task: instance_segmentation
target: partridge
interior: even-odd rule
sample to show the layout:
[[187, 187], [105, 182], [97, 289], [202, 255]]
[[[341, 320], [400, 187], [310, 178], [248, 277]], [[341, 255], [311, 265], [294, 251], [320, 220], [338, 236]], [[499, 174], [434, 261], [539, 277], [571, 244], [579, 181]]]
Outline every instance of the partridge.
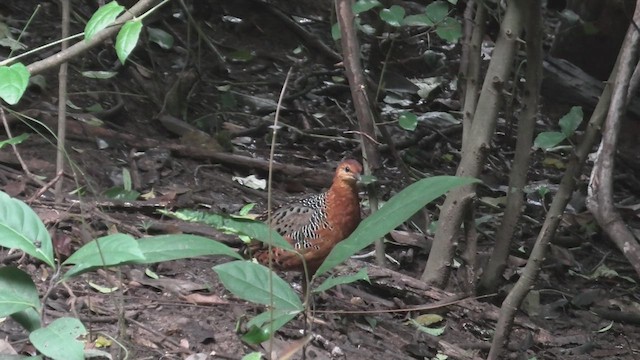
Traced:
[[[358, 161], [350, 159], [341, 162], [338, 166], [331, 186], [326, 192], [306, 197], [275, 210], [272, 214], [270, 226], [285, 238], [301, 256], [290, 251], [272, 247], [272, 264], [274, 269], [284, 271], [294, 271], [303, 272], [303, 287], [306, 292], [306, 280], [311, 278], [335, 245], [349, 236], [358, 225], [361, 219], [357, 183], [362, 172], [362, 166]], [[254, 243], [248, 247], [252, 255], [258, 262], [268, 266], [269, 262], [268, 248], [262, 243]], [[306, 277], [304, 276], [305, 268], [302, 258], [306, 264]], [[260, 219], [266, 221], [266, 215]]]

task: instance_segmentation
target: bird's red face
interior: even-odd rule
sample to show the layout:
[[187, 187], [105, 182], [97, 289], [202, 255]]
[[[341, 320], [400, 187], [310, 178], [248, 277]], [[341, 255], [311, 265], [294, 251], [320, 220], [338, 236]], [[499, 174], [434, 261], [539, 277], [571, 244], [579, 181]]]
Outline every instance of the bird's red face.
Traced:
[[340, 163], [337, 168], [335, 178], [350, 183], [355, 183], [359, 180], [363, 170], [362, 165], [357, 161], [352, 159], [348, 159]]

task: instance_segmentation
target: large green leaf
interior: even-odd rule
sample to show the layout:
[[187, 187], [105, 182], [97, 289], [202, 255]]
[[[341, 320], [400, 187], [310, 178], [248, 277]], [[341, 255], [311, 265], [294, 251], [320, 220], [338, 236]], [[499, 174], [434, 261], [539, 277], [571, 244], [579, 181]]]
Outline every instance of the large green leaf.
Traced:
[[29, 335], [29, 339], [36, 349], [37, 349], [43, 354], [55, 360], [84, 360], [84, 347], [83, 343], [77, 340], [77, 336], [85, 335], [87, 332], [82, 323], [77, 318], [58, 318], [46, 327], [34, 331]]
[[75, 264], [64, 276], [65, 280], [81, 273], [105, 266], [113, 266], [135, 262], [144, 262], [145, 258], [139, 247], [138, 243], [132, 236], [125, 234], [113, 234], [96, 239], [86, 244], [71, 255], [62, 265]]
[[451, 43], [456, 43], [462, 35], [462, 28], [461, 23], [457, 20], [450, 17], [446, 17], [436, 28], [436, 34], [441, 38]]
[[10, 66], [0, 66], [0, 98], [4, 100], [11, 105], [15, 105], [20, 100], [28, 85], [30, 76], [28, 69], [21, 63], [17, 63]]
[[552, 148], [556, 146], [566, 139], [566, 137], [563, 133], [559, 132], [551, 131], [553, 132], [542, 132], [538, 134], [534, 141], [534, 146], [542, 149], [547, 150]]
[[122, 64], [124, 64], [126, 60], [135, 47], [139, 39], [140, 33], [142, 29], [142, 23], [140, 19], [135, 21], [130, 21], [126, 22], [120, 30], [116, 38], [116, 52], [119, 59]]
[[125, 8], [117, 3], [115, 0], [109, 3], [102, 6], [95, 12], [87, 23], [85, 27], [85, 39], [88, 41], [96, 34], [107, 27], [113, 25], [117, 17]]
[[335, 246], [316, 273], [316, 277], [339, 264], [385, 235], [408, 219], [420, 209], [430, 202], [456, 187], [479, 181], [475, 179], [450, 176], [438, 176], [420, 180], [409, 186], [391, 198], [383, 207], [361, 222], [357, 229], [346, 239]]
[[138, 240], [138, 245], [145, 258], [140, 263], [154, 263], [191, 257], [211, 255], [223, 255], [233, 257], [237, 259], [243, 258], [233, 249], [226, 245], [211, 239], [199, 236], [183, 234], [170, 234], [143, 238]]
[[397, 27], [401, 26], [403, 20], [405, 15], [405, 9], [401, 6], [397, 5], [393, 5], [387, 9], [382, 9], [379, 14], [380, 18], [388, 24], [392, 26]]
[[4, 192], [0, 191], [0, 246], [18, 249], [44, 262], [51, 267], [55, 268], [52, 242], [49, 233], [42, 222], [31, 208], [23, 202], [12, 198]]
[[40, 302], [38, 293], [35, 285], [30, 276], [21, 270], [14, 267], [4, 267], [0, 269], [0, 295], [0, 318], [31, 308], [40, 309]]
[[323, 283], [313, 290], [314, 293], [317, 293], [325, 291], [333, 287], [344, 284], [352, 283], [357, 281], [362, 280], [366, 281], [370, 283], [370, 280], [368, 276], [367, 270], [368, 269], [364, 268], [359, 270], [356, 274], [353, 274], [335, 277], [332, 276], [326, 279]]
[[22, 326], [26, 331], [31, 332], [37, 329], [41, 328], [42, 325], [39, 312], [35, 308], [31, 307], [29, 308], [11, 315], [11, 318]]
[[[265, 266], [249, 261], [234, 261], [213, 267], [213, 270], [217, 273], [225, 288], [238, 297], [245, 300], [265, 305], [269, 305], [273, 304], [273, 307], [280, 310], [291, 310], [302, 311], [303, 307], [299, 298], [290, 285]], [[270, 278], [272, 283], [271, 287], [269, 286]]]
[[244, 218], [236, 218], [224, 215], [204, 213], [199, 211], [187, 210], [181, 210], [176, 212], [169, 212], [163, 211], [162, 213], [182, 220], [207, 224], [220, 230], [237, 234], [241, 234], [265, 243], [270, 243], [274, 246], [293, 251], [293, 247], [278, 233], [262, 222]]
[[376, 7], [380, 7], [383, 5], [377, 0], [358, 0], [353, 4], [352, 9], [355, 15], [356, 15], [369, 10]]
[[[26, 140], [29, 136], [29, 134], [25, 133], [21, 134], [21, 135], [4, 140], [0, 141], [0, 149], [6, 145], [16, 145], [21, 143]], [[2, 81], [0, 78], [0, 82]]]
[[447, 3], [442, 1], [434, 1], [425, 8], [425, 14], [429, 17], [431, 21], [435, 24], [442, 22], [448, 15], [449, 11], [449, 7]]
[[250, 329], [242, 338], [243, 341], [253, 344], [259, 344], [271, 338], [274, 333], [301, 312], [300, 310], [287, 310], [269, 309], [250, 320], [247, 325]]
[[559, 120], [559, 124], [562, 132], [567, 138], [572, 136], [575, 131], [583, 121], [583, 112], [581, 106], [575, 106], [570, 109], [570, 111], [566, 114]]

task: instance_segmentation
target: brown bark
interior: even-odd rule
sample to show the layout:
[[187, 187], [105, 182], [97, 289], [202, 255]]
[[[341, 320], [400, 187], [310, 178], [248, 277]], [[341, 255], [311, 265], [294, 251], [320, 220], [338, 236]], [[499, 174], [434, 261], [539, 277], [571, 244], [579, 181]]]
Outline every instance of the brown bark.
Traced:
[[[463, 144], [462, 159], [457, 171], [456, 176], [473, 177], [479, 176], [483, 168], [495, 127], [499, 109], [502, 101], [502, 90], [511, 70], [517, 44], [517, 39], [522, 30], [525, 15], [522, 9], [525, 0], [515, 0], [509, 2], [483, 86], [474, 117], [470, 133], [467, 144]], [[464, 186], [451, 191], [446, 198], [440, 215], [439, 226], [436, 232], [433, 247], [421, 279], [437, 286], [445, 286], [450, 273], [453, 255], [457, 244], [457, 240], [464, 213], [474, 195], [475, 186]]]

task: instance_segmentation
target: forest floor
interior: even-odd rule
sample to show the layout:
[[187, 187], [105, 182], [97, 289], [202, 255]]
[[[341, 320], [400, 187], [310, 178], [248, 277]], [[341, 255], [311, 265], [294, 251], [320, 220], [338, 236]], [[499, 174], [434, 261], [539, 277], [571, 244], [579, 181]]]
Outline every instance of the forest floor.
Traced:
[[[342, 158], [362, 158], [352, 132], [357, 126], [342, 69], [332, 57], [297, 36], [281, 18], [249, 1], [199, 2], [193, 13], [208, 40], [229, 59], [224, 65], [217, 64], [206, 40], [194, 41], [176, 1], [163, 10], [146, 26], [165, 30], [175, 36], [174, 46], [165, 51], [145, 37], [125, 66], [119, 66], [111, 46], [98, 47], [70, 63], [69, 100], [78, 116], [70, 116], [68, 154], [76, 166], [77, 184], [68, 170], [64, 188], [69, 195], [62, 205], [55, 205], [49, 192], [29, 203], [51, 229], [61, 259], [89, 240], [116, 231], [137, 235], [185, 232], [208, 236], [240, 248], [240, 240], [204, 226], [166, 219], [156, 209], [196, 209], [220, 213], [237, 213], [246, 203], [257, 203], [256, 212], [266, 209], [266, 191], [251, 189], [231, 179], [253, 175], [265, 180], [275, 105], [288, 68], [294, 68], [275, 149], [276, 162], [314, 169], [310, 174], [287, 168], [274, 173], [274, 201], [279, 204], [295, 197], [321, 191], [331, 180], [332, 171]], [[367, 266], [372, 281], [341, 286], [316, 296], [307, 359], [432, 359], [450, 345], [449, 358], [482, 359], [487, 354], [502, 299], [519, 276], [560, 179], [567, 154], [535, 152], [529, 174], [530, 188], [523, 220], [512, 245], [512, 257], [499, 294], [481, 299], [455, 297], [465, 291], [465, 276], [454, 270], [447, 292], [434, 290], [417, 281], [425, 266], [431, 234], [417, 231], [430, 227], [424, 216], [418, 216], [388, 243], [388, 254], [399, 262], [386, 264], [390, 272], [372, 265], [373, 256], [351, 261], [335, 270], [345, 274]], [[46, 322], [65, 315], [79, 317], [90, 331], [86, 346], [95, 346], [98, 338], [116, 358], [140, 359], [196, 359], [195, 354], [210, 354], [210, 358], [237, 359], [257, 349], [240, 341], [247, 319], [263, 311], [262, 307], [234, 298], [219, 281], [211, 267], [230, 260], [219, 256], [167, 262], [148, 267], [130, 266], [87, 273], [51, 290], [46, 301]], [[638, 279], [622, 254], [593, 227], [594, 222], [578, 197], [566, 214], [531, 294], [518, 316], [506, 359], [634, 359], [640, 357], [640, 343]], [[402, 160], [425, 176], [456, 173], [462, 126], [451, 114], [459, 114], [459, 98], [454, 85], [460, 54], [459, 46], [418, 41], [412, 44], [398, 40], [388, 68], [398, 81], [386, 96], [380, 115], [384, 121], [392, 121], [401, 107], [434, 115], [421, 120], [413, 133], [393, 124], [387, 125]], [[500, 122], [478, 200], [479, 264], [488, 258], [500, 219], [514, 143], [513, 117]], [[56, 68], [43, 74], [47, 86], [32, 86], [18, 108], [55, 129], [58, 72]], [[36, 125], [38, 132], [17, 147], [26, 164], [36, 175], [55, 177], [55, 149], [53, 138]], [[328, 13], [330, 2], [281, 2], [283, 13], [302, 15], [310, 20], [296, 23], [325, 43], [330, 44]], [[0, 186], [9, 194], [26, 201], [39, 187], [26, 178], [10, 147], [0, 149]], [[59, 8], [46, 3], [22, 41], [31, 48], [57, 39]], [[382, 146], [384, 169], [378, 174], [380, 194], [385, 200], [409, 184], [387, 146]], [[44, 265], [0, 248], [2, 266], [18, 266], [32, 275], [43, 295], [49, 288], [49, 271]], [[304, 319], [300, 316], [277, 332], [272, 347], [281, 354], [304, 337]], [[23, 355], [32, 350], [25, 333], [11, 319], [0, 320], [0, 337]], [[0, 5], [0, 12], [12, 27], [22, 27], [39, 1], [23, 1]], [[147, 197], [128, 202], [107, 198], [104, 191], [123, 185], [123, 168], [129, 169], [136, 189]], [[545, 99], [539, 129], [554, 128], [558, 120], [571, 107]], [[441, 314], [444, 333], [436, 338], [418, 329], [410, 320], [425, 314]], [[629, 165], [617, 183], [617, 193], [632, 203], [637, 173]], [[426, 82], [427, 77], [439, 85], [427, 101], [418, 99], [409, 78]], [[82, 71], [115, 70], [119, 75], [107, 81], [84, 77]], [[92, 115], [105, 123], [94, 128], [78, 122], [99, 104], [103, 110]], [[14, 123], [13, 134], [31, 132], [32, 124]], [[183, 129], [182, 119], [213, 137]], [[73, 9], [86, 20], [92, 12], [81, 5]], [[389, 311], [439, 304], [423, 311]], [[285, 273], [285, 278], [299, 285], [300, 277]], [[579, 179], [581, 191], [588, 180], [587, 174]], [[159, 279], [147, 277], [146, 269], [156, 273]], [[437, 218], [436, 205], [429, 207], [429, 213]], [[100, 292], [104, 288], [118, 288], [117, 292]], [[71, 33], [82, 31], [76, 23]]]

